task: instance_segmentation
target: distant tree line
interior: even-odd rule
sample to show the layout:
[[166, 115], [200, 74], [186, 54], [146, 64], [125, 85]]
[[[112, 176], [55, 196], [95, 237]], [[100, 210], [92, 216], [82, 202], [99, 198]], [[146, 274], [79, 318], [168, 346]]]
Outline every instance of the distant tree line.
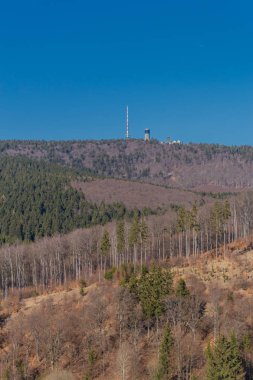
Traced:
[[[166, 185], [173, 185], [177, 183], [187, 188], [193, 188], [205, 186], [215, 186], [225, 191], [253, 187], [252, 173], [253, 167], [253, 148], [249, 146], [232, 147], [215, 144], [168, 144], [153, 140], [148, 145], [141, 140], [102, 140], [99, 141], [0, 141], [0, 154], [17, 155], [21, 155], [31, 158], [36, 158], [40, 157], [47, 161], [84, 170], [95, 176], [136, 179]], [[170, 181], [173, 175], [174, 180]]]

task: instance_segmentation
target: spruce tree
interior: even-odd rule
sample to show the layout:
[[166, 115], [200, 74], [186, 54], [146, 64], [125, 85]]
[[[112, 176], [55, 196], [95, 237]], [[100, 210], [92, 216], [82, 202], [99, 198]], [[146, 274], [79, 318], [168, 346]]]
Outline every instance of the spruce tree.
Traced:
[[207, 364], [207, 380], [241, 380], [245, 379], [245, 374], [243, 368], [242, 361], [236, 337], [233, 334], [228, 340], [225, 336], [221, 335], [216, 341], [213, 347], [209, 344], [206, 352]]
[[182, 278], [180, 278], [178, 282], [178, 284], [176, 290], [176, 296], [183, 297], [185, 297], [189, 295], [190, 293], [186, 285], [186, 283], [184, 279]]
[[139, 241], [140, 225], [139, 216], [137, 211], [135, 211], [133, 221], [130, 227], [129, 234], [128, 238], [129, 244], [131, 247], [135, 246]]
[[117, 250], [119, 254], [122, 254], [124, 252], [125, 248], [125, 224], [123, 220], [121, 220], [117, 222], [116, 228], [117, 246]]
[[137, 258], [137, 251], [138, 245], [140, 242], [140, 224], [138, 211], [135, 211], [133, 221], [129, 231], [128, 241], [131, 248], [133, 248], [133, 261], [134, 267], [136, 266]]
[[231, 214], [231, 210], [229, 201], [227, 199], [224, 203], [223, 210], [223, 215], [224, 221], [226, 221], [230, 218]]
[[142, 219], [139, 225], [139, 229], [140, 237], [143, 244], [147, 239], [149, 234], [149, 230], [147, 224], [146, 224], [144, 219], [142, 217]]
[[191, 211], [190, 212], [190, 228], [196, 230], [200, 229], [199, 228], [198, 217], [198, 209], [196, 203], [193, 206]]
[[167, 295], [171, 294], [172, 290], [172, 275], [170, 271], [163, 272], [159, 266], [153, 266], [149, 273], [143, 273], [138, 281], [137, 289], [138, 295], [142, 308], [144, 314], [147, 319], [154, 317], [158, 318], [162, 314], [164, 310], [164, 300]]
[[223, 204], [219, 202], [215, 202], [211, 210], [210, 217], [210, 221], [211, 229], [215, 237], [215, 241], [216, 257], [218, 254], [218, 243], [222, 232], [223, 222]]
[[164, 332], [160, 346], [159, 355], [158, 372], [157, 370], [156, 380], [165, 380], [170, 379], [171, 373], [171, 353], [173, 344], [173, 340], [171, 330], [169, 326], [166, 326]]
[[179, 233], [184, 232], [186, 228], [187, 215], [187, 211], [185, 207], [184, 206], [180, 206], [177, 212], [176, 230]]
[[103, 256], [107, 256], [109, 254], [111, 246], [109, 231], [105, 230], [101, 240], [100, 247], [101, 252]]

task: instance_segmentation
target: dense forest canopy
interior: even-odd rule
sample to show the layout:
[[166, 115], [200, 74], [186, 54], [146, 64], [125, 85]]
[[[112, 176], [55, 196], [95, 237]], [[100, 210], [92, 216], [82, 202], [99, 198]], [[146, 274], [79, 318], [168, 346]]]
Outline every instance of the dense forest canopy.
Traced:
[[31, 241], [43, 236], [49, 236], [57, 232], [61, 233], [65, 233], [79, 227], [88, 227], [95, 224], [103, 224], [110, 221], [115, 218], [119, 218], [125, 215], [126, 210], [123, 204], [118, 203], [111, 205], [107, 205], [103, 204], [97, 205], [87, 201], [82, 193], [70, 186], [71, 178], [78, 178], [78, 172], [55, 165], [50, 164], [40, 160], [33, 160], [22, 157], [1, 157], [0, 164], [0, 242], [12, 242], [18, 239], [23, 240]]

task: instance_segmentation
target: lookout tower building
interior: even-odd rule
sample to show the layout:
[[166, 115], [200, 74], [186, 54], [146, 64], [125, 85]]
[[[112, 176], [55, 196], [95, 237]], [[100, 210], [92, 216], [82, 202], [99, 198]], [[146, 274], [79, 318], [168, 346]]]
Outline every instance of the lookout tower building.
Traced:
[[145, 141], [150, 141], [150, 129], [145, 129], [144, 140]]

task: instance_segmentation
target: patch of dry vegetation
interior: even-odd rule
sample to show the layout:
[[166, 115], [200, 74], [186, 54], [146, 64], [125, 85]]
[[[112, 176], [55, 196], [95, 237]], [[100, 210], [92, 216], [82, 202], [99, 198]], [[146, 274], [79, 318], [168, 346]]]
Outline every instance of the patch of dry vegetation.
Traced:
[[100, 204], [102, 202], [106, 203], [121, 202], [129, 209], [135, 209], [133, 208], [141, 209], [146, 208], [157, 209], [158, 207], [163, 208], [167, 208], [171, 205], [185, 205], [187, 206], [195, 202], [200, 203], [201, 199], [201, 196], [189, 191], [186, 191], [178, 189], [172, 189], [145, 183], [124, 180], [108, 179], [93, 179], [95, 180], [84, 182], [72, 182], [73, 187], [83, 192], [87, 200], [93, 202]]
[[75, 380], [75, 378], [73, 374], [67, 371], [55, 370], [50, 374], [42, 378], [42, 380]]

